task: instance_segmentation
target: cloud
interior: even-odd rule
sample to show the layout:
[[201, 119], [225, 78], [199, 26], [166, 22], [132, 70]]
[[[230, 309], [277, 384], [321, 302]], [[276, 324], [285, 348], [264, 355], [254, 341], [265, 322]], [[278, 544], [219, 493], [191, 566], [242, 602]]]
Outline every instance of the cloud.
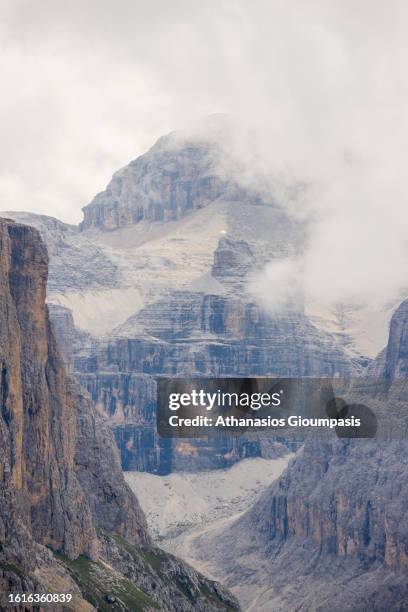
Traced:
[[0, 194], [3, 209], [22, 209], [50, 214], [75, 223], [81, 219], [80, 209], [107, 183], [112, 173], [148, 148], [160, 135], [216, 111], [230, 114], [242, 129], [232, 147], [244, 181], [269, 180], [282, 197], [292, 185], [308, 186], [294, 202], [298, 218], [315, 220], [309, 227], [307, 247], [298, 260], [269, 266], [261, 283], [266, 301], [275, 291], [283, 297], [288, 286], [284, 278], [295, 278], [304, 293], [332, 302], [344, 298], [381, 300], [405, 285], [407, 218], [406, 162], [408, 90], [406, 23], [408, 7], [404, 2], [359, 1], [343, 0], [280, 1], [208, 0], [203, 3], [157, 0], [96, 0], [64, 2], [60, 0], [4, 0], [0, 27], [2, 96], [0, 102], [2, 137], [0, 144]]

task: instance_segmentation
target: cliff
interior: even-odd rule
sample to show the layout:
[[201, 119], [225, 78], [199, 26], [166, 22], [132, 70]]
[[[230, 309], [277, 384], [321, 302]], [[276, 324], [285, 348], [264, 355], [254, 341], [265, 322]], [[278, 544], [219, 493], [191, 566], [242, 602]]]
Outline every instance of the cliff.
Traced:
[[347, 315], [319, 311], [319, 316], [312, 315], [299, 292], [294, 291], [292, 301], [280, 313], [269, 312], [252, 286], [264, 266], [300, 257], [307, 237], [307, 227], [294, 212], [297, 187], [284, 194], [281, 189], [266, 188], [262, 181], [248, 181], [232, 161], [228, 149], [228, 134], [218, 128], [206, 129], [206, 136], [171, 134], [160, 139], [151, 149], [115, 174], [109, 186], [84, 209], [84, 221], [76, 232], [32, 214], [31, 219], [52, 249], [47, 299], [66, 366], [90, 394], [97, 407], [107, 415], [119, 447], [123, 468], [165, 473], [174, 470], [225, 467], [242, 458], [273, 452], [261, 439], [219, 440], [198, 449], [196, 442], [187, 456], [186, 447], [159, 440], [155, 431], [155, 375], [271, 376], [340, 376], [360, 373], [368, 362], [351, 333], [356, 326], [347, 326]]
[[[70, 609], [87, 610], [106, 605], [110, 597], [115, 603], [112, 609], [131, 610], [158, 607], [163, 610], [222, 609], [237, 607], [234, 601], [219, 585], [206, 580], [185, 565], [152, 547], [145, 520], [137, 500], [124, 481], [116, 446], [111, 432], [86, 395], [72, 382], [67, 379], [56, 345], [45, 302], [48, 260], [46, 249], [36, 229], [2, 219], [0, 225], [0, 357], [1, 369], [0, 400], [0, 478], [2, 482], [0, 501], [0, 586], [2, 592], [70, 592], [75, 595]], [[167, 578], [171, 567], [182, 579], [185, 589]], [[150, 567], [146, 560], [151, 555], [159, 555], [159, 562]]]
[[407, 378], [408, 372], [408, 300], [405, 300], [399, 307], [394, 314], [391, 321], [389, 339], [385, 353], [385, 375], [387, 379], [392, 380], [399, 377]]
[[121, 453], [122, 465], [125, 470], [139, 469], [161, 473], [182, 469], [192, 470], [225, 467], [244, 457], [261, 455], [270, 457], [272, 444], [263, 443], [260, 436], [249, 438], [215, 437], [206, 443], [190, 441], [195, 449], [186, 457], [184, 446], [170, 440], [160, 440], [156, 433], [155, 412], [156, 393], [153, 377], [157, 375], [182, 376], [322, 376], [346, 375], [358, 368], [330, 335], [316, 329], [301, 313], [291, 311], [278, 319], [272, 318], [255, 303], [238, 298], [194, 292], [170, 292], [166, 300], [160, 300], [140, 311], [116, 331], [119, 338], [100, 343], [98, 349], [76, 353], [73, 370], [78, 379], [91, 395], [93, 400], [108, 414]]
[[[75, 475], [74, 460], [76, 437], [76, 422], [73, 408], [67, 396], [66, 380], [51, 330], [45, 302], [48, 257], [37, 231], [22, 225], [1, 222], [1, 261], [2, 283], [1, 309], [2, 417], [4, 463], [2, 461], [3, 479], [7, 488], [12, 488], [20, 498], [22, 511], [35, 540], [60, 550], [72, 557], [84, 553], [94, 556], [96, 552], [96, 536], [84, 494]], [[68, 513], [73, 518], [68, 521]]]
[[[217, 169], [218, 151], [214, 143], [179, 138], [178, 134], [174, 133], [160, 139], [148, 153], [139, 157], [114, 175], [106, 190], [98, 194], [90, 204], [83, 208], [84, 219], [80, 226], [81, 231], [93, 228], [112, 230], [143, 221], [168, 221], [180, 219], [188, 213], [205, 206], [225, 193], [229, 182], [220, 177]], [[152, 167], [159, 168], [158, 172], [151, 173]]]
[[388, 344], [380, 359], [383, 364], [382, 378], [360, 378], [351, 389], [354, 399], [370, 408], [386, 426], [380, 438], [369, 440], [337, 439], [334, 434], [308, 439], [281, 477], [257, 500], [252, 509], [228, 526], [195, 540], [194, 545], [202, 560], [236, 592], [256, 603], [256, 610], [317, 610], [326, 611], [405, 610], [408, 599], [406, 579], [408, 568], [408, 523], [407, 498], [408, 480], [407, 401], [408, 383], [405, 366], [406, 357], [404, 345], [407, 334], [406, 301], [392, 317]]
[[194, 542], [195, 549], [200, 551], [201, 560], [241, 597], [243, 605], [255, 600], [259, 611], [312, 610], [327, 611], [404, 610], [408, 599], [408, 590], [406, 584], [408, 534], [407, 530], [406, 497], [408, 466], [406, 459], [407, 443], [384, 444], [379, 448], [377, 442], [321, 441], [312, 444], [308, 443], [289, 466], [286, 472], [240, 520], [223, 530], [218, 530]]

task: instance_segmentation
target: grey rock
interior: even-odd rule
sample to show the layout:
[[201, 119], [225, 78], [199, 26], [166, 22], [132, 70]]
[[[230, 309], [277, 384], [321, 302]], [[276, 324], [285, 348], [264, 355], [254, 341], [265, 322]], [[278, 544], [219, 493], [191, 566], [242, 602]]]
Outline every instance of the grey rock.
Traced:
[[[155, 425], [153, 381], [146, 383], [146, 376], [168, 375], [257, 376], [314, 376], [353, 375], [362, 372], [367, 363], [353, 347], [346, 333], [330, 333], [321, 328], [306, 315], [301, 296], [296, 295], [283, 314], [272, 316], [250, 294], [251, 279], [268, 263], [299, 255], [306, 238], [306, 229], [291, 212], [290, 204], [296, 197], [296, 188], [286, 194], [284, 203], [260, 183], [238, 184], [239, 169], [234, 165], [226, 149], [228, 134], [217, 128], [204, 137], [188, 137], [175, 133], [162, 138], [146, 153], [115, 174], [107, 189], [84, 208], [84, 220], [77, 232], [66, 230], [61, 245], [52, 251], [48, 298], [54, 304], [72, 307], [74, 319], [85, 326], [79, 333], [72, 326], [73, 320], [57, 306], [50, 309], [65, 362], [96, 403], [106, 412], [118, 443], [123, 467], [159, 472], [186, 467], [183, 455], [157, 439]], [[237, 444], [214, 441], [213, 464], [209, 463], [209, 448], [200, 450], [201, 467], [222, 467], [241, 458], [263, 452], [264, 443], [242, 440]], [[42, 218], [32, 218], [51, 244], [59, 243], [59, 233], [49, 222], [45, 232]], [[200, 466], [200, 460], [190, 462], [193, 470]]]
[[399, 307], [394, 314], [391, 321], [390, 328], [389, 340], [386, 351], [385, 360], [385, 375], [388, 379], [392, 379], [400, 377], [406, 378], [408, 374], [408, 300], [405, 300]]
[[81, 231], [96, 227], [106, 230], [112, 230], [137, 223], [142, 220], [155, 221], [179, 219], [193, 210], [201, 208], [225, 194], [228, 182], [219, 177], [217, 169], [217, 151], [215, 145], [204, 142], [187, 141], [180, 143], [175, 133], [160, 139], [149, 152], [143, 155], [115, 174], [104, 192], [99, 193], [90, 204], [83, 209], [84, 219], [80, 226]]
[[[160, 567], [156, 575], [161, 582], [156, 587], [154, 600], [135, 584], [151, 584], [151, 569], [139, 563], [137, 580], [124, 565], [122, 571], [103, 565], [105, 537], [116, 538], [117, 556], [126, 555], [129, 545], [136, 557], [166, 554], [152, 548], [143, 513], [131, 490], [125, 483], [112, 433], [82, 390], [68, 381], [57, 348], [45, 301], [48, 259], [45, 247], [37, 230], [14, 222], [0, 220], [0, 436], [0, 587], [2, 592], [73, 593], [71, 605], [52, 605], [55, 610], [89, 611], [98, 608], [102, 599], [112, 591], [120, 610], [134, 610], [137, 605], [158, 601], [166, 605], [166, 610], [181, 609], [168, 594], [176, 593], [187, 611], [193, 609], [189, 602], [190, 594], [203, 610], [202, 602], [206, 602], [210, 610], [238, 609], [236, 602], [221, 586], [210, 583], [180, 561], [171, 561], [175, 567], [174, 573], [181, 576], [187, 597], [178, 589], [165, 588]], [[84, 568], [88, 579], [84, 584]]]
[[226, 585], [241, 596], [241, 601], [258, 610], [312, 610], [325, 611], [406, 610], [408, 598], [406, 577], [408, 568], [408, 522], [406, 496], [408, 484], [408, 434], [406, 409], [408, 386], [405, 369], [404, 339], [407, 331], [406, 306], [405, 302], [395, 313], [391, 323], [389, 342], [381, 357], [383, 377], [379, 379], [361, 378], [351, 388], [355, 400], [370, 407], [389, 428], [389, 436], [371, 440], [338, 439], [333, 435], [309, 438], [283, 474], [244, 515], [228, 526], [197, 538], [194, 542], [198, 558], [210, 565], [211, 571], [225, 581]]

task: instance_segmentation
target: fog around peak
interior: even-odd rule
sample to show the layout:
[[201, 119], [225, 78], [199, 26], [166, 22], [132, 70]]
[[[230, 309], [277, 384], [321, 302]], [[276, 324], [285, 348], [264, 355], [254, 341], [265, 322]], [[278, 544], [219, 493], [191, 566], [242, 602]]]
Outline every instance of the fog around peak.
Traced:
[[[221, 135], [242, 183], [272, 190], [277, 199], [286, 203], [300, 219], [312, 221], [307, 249], [300, 259], [290, 263], [291, 274], [309, 295], [332, 303], [339, 299], [383, 301], [404, 289], [407, 251], [407, 230], [405, 162], [407, 138], [408, 76], [406, 69], [408, 54], [405, 27], [408, 5], [397, 0], [386, 5], [379, 0], [354, 2], [314, 0], [310, 2], [280, 1], [208, 0], [193, 7], [187, 0], [143, 2], [97, 0], [82, 2], [4, 0], [0, 28], [2, 55], [0, 70], [4, 93], [0, 102], [2, 124], [0, 192], [4, 210], [30, 210], [77, 223], [81, 220], [81, 207], [107, 184], [113, 172], [150, 148], [159, 137], [174, 130]], [[274, 296], [284, 295], [287, 288], [281, 271], [270, 265], [259, 283], [263, 299], [275, 306]]]

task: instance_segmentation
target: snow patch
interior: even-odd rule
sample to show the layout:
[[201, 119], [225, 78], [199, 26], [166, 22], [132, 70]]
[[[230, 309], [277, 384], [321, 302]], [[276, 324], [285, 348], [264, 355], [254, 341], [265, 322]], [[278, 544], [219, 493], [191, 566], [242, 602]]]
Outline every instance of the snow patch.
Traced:
[[307, 303], [305, 307], [305, 314], [318, 328], [329, 333], [343, 335], [344, 343], [352, 353], [374, 358], [387, 343], [390, 320], [395, 309], [399, 302], [395, 302], [392, 306], [383, 307], [376, 305], [366, 305], [362, 306], [350, 305], [340, 305], [336, 308], [328, 308], [318, 303]]
[[109, 333], [113, 328], [127, 320], [127, 318], [143, 306], [143, 299], [138, 289], [132, 288], [125, 288], [121, 289], [110, 289], [98, 291], [82, 292], [72, 292], [57, 294], [50, 297], [51, 302], [64, 307], [68, 308], [72, 311], [75, 325], [79, 328], [88, 332], [96, 336], [102, 336]]

